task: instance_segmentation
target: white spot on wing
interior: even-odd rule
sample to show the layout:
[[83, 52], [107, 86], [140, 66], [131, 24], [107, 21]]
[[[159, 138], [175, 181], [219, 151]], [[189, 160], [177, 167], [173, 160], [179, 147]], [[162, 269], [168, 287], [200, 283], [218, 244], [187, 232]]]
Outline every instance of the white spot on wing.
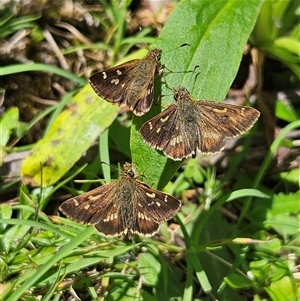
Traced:
[[165, 122], [169, 119], [169, 115], [168, 114], [165, 118], [161, 118], [160, 121], [164, 123]]
[[173, 138], [170, 143], [172, 146], [173, 146], [181, 142], [182, 142], [182, 136], [178, 136], [174, 138]]
[[111, 82], [113, 84], [118, 85], [119, 83], [119, 79], [112, 79]]
[[99, 195], [93, 195], [95, 196], [91, 195], [87, 198], [92, 201], [96, 200], [101, 196]]
[[156, 194], [154, 193], [146, 193], [147, 196], [151, 198], [155, 198]]

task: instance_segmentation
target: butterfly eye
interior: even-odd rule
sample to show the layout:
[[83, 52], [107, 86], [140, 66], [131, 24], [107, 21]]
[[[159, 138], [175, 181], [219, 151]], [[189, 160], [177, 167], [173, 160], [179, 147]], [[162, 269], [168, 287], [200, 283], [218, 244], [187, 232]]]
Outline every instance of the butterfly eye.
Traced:
[[177, 100], [178, 102], [178, 98], [180, 97], [180, 95], [179, 91], [174, 90], [173, 96], [176, 102]]
[[161, 54], [158, 54], [157, 57], [157, 61], [160, 61], [161, 59]]
[[132, 170], [131, 170], [127, 172], [128, 176], [132, 178], [136, 177], [135, 176], [135, 172]]

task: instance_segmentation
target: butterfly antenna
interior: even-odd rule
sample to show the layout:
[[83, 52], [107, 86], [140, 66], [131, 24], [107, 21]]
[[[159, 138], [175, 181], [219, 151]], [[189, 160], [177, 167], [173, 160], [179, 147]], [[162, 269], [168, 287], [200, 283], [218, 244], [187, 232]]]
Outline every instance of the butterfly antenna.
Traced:
[[108, 162], [100, 161], [101, 164], [104, 164], [109, 166], [109, 167], [118, 171], [119, 175], [121, 175], [123, 169], [121, 167], [119, 163], [118, 162], [118, 167], [113, 166], [107, 163]]
[[[197, 74], [196, 72], [197, 68], [201, 67], [199, 65], [195, 65], [194, 69], [189, 71], [188, 70], [188, 74], [189, 72], [193, 73], [191, 74], [196, 76], [194, 78], [194, 83], [193, 83], [191, 91], [193, 91], [195, 83], [196, 83], [197, 76], [200, 75], [200, 70]], [[192, 77], [190, 79], [188, 86], [189, 88], [191, 83], [191, 82], [193, 78], [193, 76]]]
[[115, 167], [108, 163], [103, 161], [100, 161], [101, 164], [104, 164], [110, 167], [111, 168], [118, 170], [121, 169], [116, 167]]
[[164, 55], [166, 53], [168, 53], [177, 49], [181, 48], [182, 47], [189, 46], [190, 48], [190, 44], [186, 43], [185, 43], [181, 44], [181, 45], [176, 47], [176, 48], [166, 51], [163, 51]]
[[151, 50], [148, 44], [145, 43], [145, 45], [148, 51], [152, 51]]
[[[175, 50], [180, 48], [182, 47], [189, 46], [190, 48], [190, 44], [186, 43], [184, 43], [179, 46], [173, 49], [167, 51], [163, 51], [163, 54], [168, 53]], [[163, 69], [165, 69], [170, 73], [185, 73], [185, 71], [174, 71], [168, 68], [164, 65], [163, 64]]]

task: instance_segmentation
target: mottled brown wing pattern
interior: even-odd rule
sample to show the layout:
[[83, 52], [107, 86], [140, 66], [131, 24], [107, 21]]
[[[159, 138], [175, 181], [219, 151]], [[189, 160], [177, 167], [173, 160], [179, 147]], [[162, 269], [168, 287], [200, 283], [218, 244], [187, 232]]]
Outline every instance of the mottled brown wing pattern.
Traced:
[[72, 220], [83, 223], [92, 225], [101, 233], [108, 236], [119, 236], [128, 232], [127, 225], [128, 221], [124, 219], [124, 212], [122, 212], [122, 207], [123, 201], [118, 199], [119, 194], [117, 190], [117, 182], [115, 183], [110, 183], [99, 187], [79, 196], [70, 199], [66, 201], [60, 206], [60, 210], [68, 217]]
[[97, 223], [101, 220], [105, 219], [114, 206], [114, 202], [112, 201], [107, 202], [107, 200], [110, 196], [115, 195], [116, 185], [115, 183], [111, 183], [98, 187], [88, 192], [73, 198], [66, 200], [60, 207], [60, 209], [66, 216], [75, 221], [93, 225]]
[[[186, 131], [182, 129], [183, 124], [180, 121], [180, 113], [177, 109], [177, 105], [172, 104], [159, 114], [155, 116], [151, 119], [143, 124], [140, 129], [140, 133], [145, 143], [154, 148], [163, 151], [165, 155], [166, 155], [174, 160], [179, 160], [184, 157], [189, 155], [192, 151], [190, 143], [185, 136]], [[183, 140], [178, 138], [184, 135]]]
[[98, 96], [102, 97], [107, 101], [123, 107], [128, 105], [125, 91], [125, 87], [129, 84], [133, 77], [134, 79], [135, 70], [137, 65], [140, 60], [136, 59], [137, 60], [132, 60], [117, 66], [98, 72], [92, 75], [89, 79], [90, 84]]
[[149, 51], [145, 58], [130, 61], [112, 68], [101, 71], [91, 76], [89, 80], [92, 87], [99, 96], [112, 103], [122, 107], [128, 107], [135, 115], [140, 116], [149, 111], [153, 103], [154, 79], [160, 65], [159, 60], [160, 62], [161, 50], [159, 49], [154, 49]]
[[131, 164], [126, 163], [123, 168], [120, 178], [117, 182], [104, 185], [82, 195], [70, 199], [64, 202], [59, 208], [66, 216], [75, 221], [93, 225], [100, 232], [108, 236], [119, 236], [125, 234], [130, 240], [135, 233], [149, 236], [158, 231], [160, 223], [173, 217], [178, 211], [181, 205], [180, 201], [173, 197], [150, 187], [142, 182], [137, 180], [137, 176]]
[[[137, 180], [136, 181], [137, 186], [132, 192], [132, 197], [134, 200], [134, 214], [132, 214], [133, 217], [131, 225], [128, 225], [128, 232], [129, 236], [135, 234], [141, 234], [151, 236], [157, 232], [159, 228], [160, 223], [168, 220], [175, 216], [179, 210], [181, 206], [181, 202], [177, 199], [170, 195], [161, 192]], [[130, 218], [126, 217], [126, 220], [130, 220]], [[125, 207], [127, 211], [131, 210]]]
[[199, 100], [194, 104], [198, 107], [196, 111], [197, 115], [196, 121], [200, 119], [207, 123], [210, 126], [214, 126], [219, 125], [218, 130], [224, 137], [228, 138], [232, 138], [237, 136], [245, 132], [251, 128], [255, 123], [260, 115], [259, 111], [253, 108], [249, 107], [240, 106], [223, 103], [204, 100]]
[[174, 160], [179, 160], [189, 156], [194, 156], [200, 152], [210, 154], [220, 152], [225, 146], [225, 139], [237, 136], [245, 132], [251, 128], [257, 120], [260, 114], [257, 110], [249, 107], [244, 107], [204, 100], [197, 101], [193, 99], [185, 88], [180, 87], [173, 90], [176, 104], [171, 105], [165, 110], [142, 125], [140, 129], [141, 136], [148, 145], [163, 151], [165, 155]]
[[160, 223], [161, 222], [166, 221], [172, 218], [178, 212], [181, 207], [181, 202], [176, 198], [170, 195], [150, 187], [144, 183], [137, 180], [138, 187], [141, 191], [141, 198], [138, 204], [139, 211], [145, 214], [151, 218], [151, 219], [156, 221]]

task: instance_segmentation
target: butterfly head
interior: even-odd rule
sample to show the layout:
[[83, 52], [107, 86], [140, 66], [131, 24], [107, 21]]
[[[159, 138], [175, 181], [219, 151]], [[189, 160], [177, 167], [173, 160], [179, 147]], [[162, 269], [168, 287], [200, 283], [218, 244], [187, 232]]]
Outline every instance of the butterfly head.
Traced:
[[173, 89], [173, 93], [175, 101], [181, 101], [185, 99], [191, 99], [191, 96], [189, 92], [186, 88], [182, 87], [178, 87]]
[[134, 165], [126, 162], [123, 166], [121, 174], [127, 177], [133, 178], [133, 179], [138, 177], [138, 175], [136, 169]]
[[149, 51], [146, 57], [147, 58], [153, 59], [154, 60], [158, 62], [160, 61], [161, 57], [162, 50], [157, 48], [153, 48], [155, 49]]

